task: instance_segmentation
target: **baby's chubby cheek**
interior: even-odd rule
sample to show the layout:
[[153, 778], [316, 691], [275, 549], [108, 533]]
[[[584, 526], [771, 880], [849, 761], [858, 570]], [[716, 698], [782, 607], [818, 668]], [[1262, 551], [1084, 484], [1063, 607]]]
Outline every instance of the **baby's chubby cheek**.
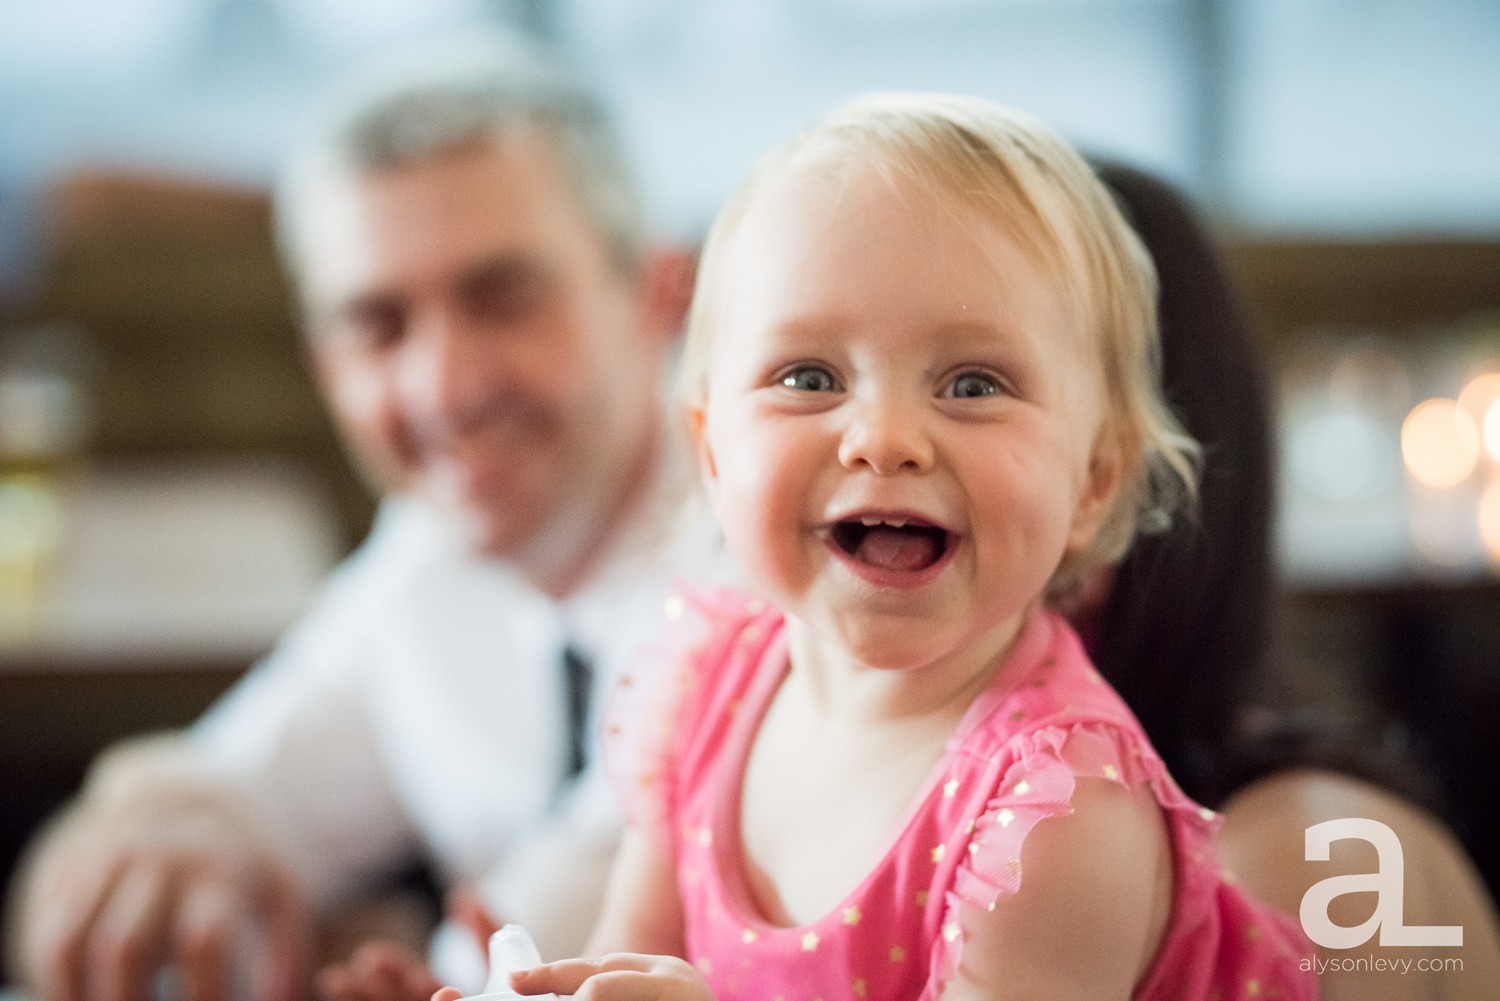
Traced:
[[756, 489], [756, 479], [726, 478], [721, 466], [721, 475], [709, 486], [710, 503], [730, 551], [753, 582], [761, 587], [775, 590], [794, 569], [791, 558], [796, 543], [797, 529], [795, 521], [788, 521], [782, 508], [770, 497]]

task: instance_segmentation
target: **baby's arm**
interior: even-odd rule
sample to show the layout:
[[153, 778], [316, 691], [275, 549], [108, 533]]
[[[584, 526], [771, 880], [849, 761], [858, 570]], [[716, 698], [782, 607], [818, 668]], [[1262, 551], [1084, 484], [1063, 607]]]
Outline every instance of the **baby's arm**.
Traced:
[[991, 911], [963, 905], [959, 917], [963, 943], [958, 969], [942, 993], [942, 1001], [1016, 1001], [1045, 998], [1055, 1001], [1125, 1001], [1153, 958], [1169, 915], [1172, 885], [1170, 841], [1163, 816], [1146, 785], [1133, 792], [1105, 779], [1079, 778], [1072, 799], [1072, 815], [1045, 819], [1029, 834], [1022, 849], [1022, 879], [1018, 892], [1001, 895]]
[[600, 916], [589, 939], [588, 954], [595, 956], [610, 952], [626, 952], [682, 956], [685, 949], [682, 910], [675, 867], [661, 836], [633, 825], [626, 828], [611, 874]]
[[659, 840], [636, 827], [627, 828], [611, 877], [600, 919], [591, 937], [589, 952], [592, 957], [551, 963], [514, 976], [514, 989], [523, 994], [577, 995], [587, 982], [591, 1001], [714, 1001], [711, 990], [696, 969], [680, 957], [684, 953], [683, 918], [675, 869]]

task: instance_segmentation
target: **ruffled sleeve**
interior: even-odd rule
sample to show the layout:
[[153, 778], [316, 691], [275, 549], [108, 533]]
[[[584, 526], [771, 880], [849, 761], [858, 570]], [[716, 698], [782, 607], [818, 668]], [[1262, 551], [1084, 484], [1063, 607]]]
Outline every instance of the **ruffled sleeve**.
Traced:
[[605, 764], [628, 821], [666, 840], [672, 828], [672, 813], [683, 741], [705, 714], [709, 694], [704, 681], [745, 622], [747, 605], [757, 611], [764, 608], [764, 603], [752, 603], [739, 591], [728, 588], [707, 590], [678, 588], [665, 600], [659, 634], [632, 659], [632, 665], [620, 678], [605, 715]]
[[937, 984], [945, 983], [958, 970], [963, 941], [960, 907], [967, 906], [983, 911], [994, 909], [1002, 895], [1017, 893], [1022, 881], [1022, 849], [1033, 828], [1045, 818], [1070, 815], [1078, 778], [1099, 777], [1133, 790], [1149, 782], [1159, 804], [1190, 803], [1175, 785], [1154, 753], [1136, 736], [1111, 721], [1080, 721], [1065, 725], [1046, 726], [1014, 737], [1007, 744], [1003, 771], [991, 799], [969, 829], [968, 849], [954, 875], [933, 966]]
[[[1157, 758], [1140, 752], [1138, 742], [1109, 723], [1080, 722], [1067, 727], [1050, 726], [1016, 739], [1014, 762], [1005, 770], [997, 793], [976, 822], [967, 860], [956, 873], [954, 892], [961, 901], [979, 909], [991, 910], [1001, 894], [1017, 892], [1021, 879], [1021, 849], [1032, 828], [1045, 818], [1072, 814], [1072, 798], [1078, 777], [1100, 777], [1134, 790], [1143, 782], [1174, 787]], [[1166, 789], [1157, 789], [1158, 800]]]

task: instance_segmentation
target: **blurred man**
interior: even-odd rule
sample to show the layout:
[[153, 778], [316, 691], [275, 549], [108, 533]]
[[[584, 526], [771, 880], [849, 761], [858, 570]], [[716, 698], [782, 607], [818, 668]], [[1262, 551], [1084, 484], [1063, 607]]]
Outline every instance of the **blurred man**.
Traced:
[[321, 918], [413, 857], [430, 859], [444, 885], [476, 885], [493, 914], [529, 925], [546, 954], [572, 955], [589, 929], [618, 824], [583, 725], [638, 640], [651, 633], [671, 581], [719, 560], [709, 531], [661, 551], [684, 471], [671, 461], [659, 389], [664, 362], [682, 310], [680, 275], [645, 247], [637, 197], [596, 100], [548, 61], [511, 43], [481, 44], [360, 94], [295, 158], [278, 193], [279, 236], [302, 297], [311, 363], [349, 447], [384, 498], [373, 532], [273, 653], [185, 735], [117, 749], [98, 763], [78, 801], [37, 844], [19, 898], [17, 955], [27, 981], [50, 1001], [134, 1001], [150, 995], [167, 969], [188, 999], [213, 999], [248, 976], [253, 998], [289, 1001], [307, 991]]

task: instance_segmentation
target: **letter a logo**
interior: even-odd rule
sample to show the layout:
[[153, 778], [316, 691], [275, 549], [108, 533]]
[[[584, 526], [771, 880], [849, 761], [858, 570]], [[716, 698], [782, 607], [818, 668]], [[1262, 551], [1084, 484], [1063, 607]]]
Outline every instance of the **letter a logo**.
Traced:
[[[1305, 860], [1328, 861], [1332, 841], [1355, 838], [1374, 845], [1379, 862], [1376, 873], [1339, 875], [1327, 878], [1310, 887], [1302, 899], [1299, 914], [1304, 931], [1318, 945], [1331, 949], [1347, 949], [1366, 944], [1379, 928], [1381, 946], [1462, 946], [1463, 926], [1404, 926], [1404, 854], [1398, 837], [1390, 827], [1373, 819], [1347, 818], [1324, 822], [1305, 829]], [[1378, 900], [1373, 915], [1358, 926], [1348, 927], [1336, 924], [1328, 914], [1328, 906], [1335, 897], [1358, 892], [1375, 892]]]

